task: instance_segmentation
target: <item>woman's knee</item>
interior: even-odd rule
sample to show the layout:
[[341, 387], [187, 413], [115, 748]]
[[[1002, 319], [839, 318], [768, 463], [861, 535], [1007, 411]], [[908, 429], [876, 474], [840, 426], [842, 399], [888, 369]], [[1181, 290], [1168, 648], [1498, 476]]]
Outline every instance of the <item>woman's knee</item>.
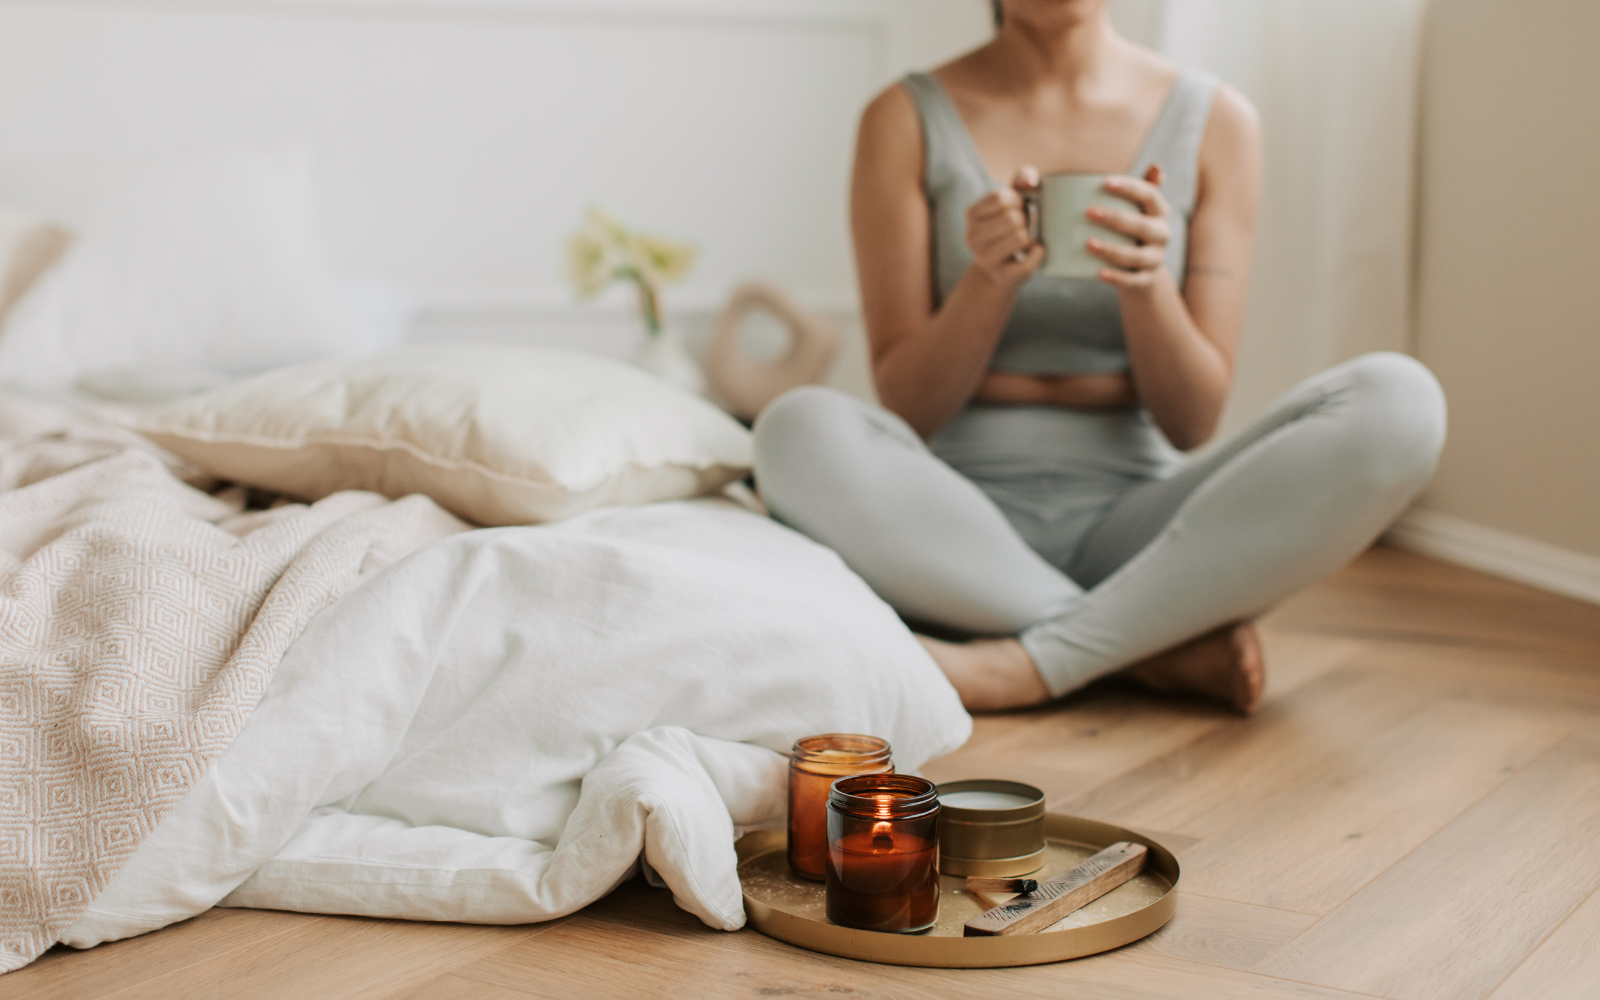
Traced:
[[849, 435], [854, 400], [837, 391], [817, 386], [803, 386], [785, 393], [762, 410], [752, 427], [758, 479], [764, 471], [777, 472], [796, 461], [809, 462], [813, 456], [827, 453], [839, 438]]
[[1431, 371], [1416, 359], [1395, 352], [1378, 352], [1364, 355], [1348, 363], [1346, 374], [1354, 396], [1351, 412], [1355, 415], [1361, 438], [1359, 443], [1367, 473], [1381, 484], [1424, 483], [1433, 471], [1444, 442], [1446, 429], [1446, 407], [1444, 393]]
[[764, 499], [777, 513], [804, 501], [804, 497], [827, 486], [854, 448], [853, 442], [862, 436], [864, 404], [850, 396], [825, 387], [804, 386], [789, 391], [766, 406], [753, 425], [756, 482]]
[[795, 388], [781, 395], [766, 406], [754, 421], [753, 430], [758, 450], [763, 441], [778, 444], [794, 437], [810, 437], [818, 433], [825, 433], [842, 419], [846, 419], [853, 400], [844, 394], [822, 386], [809, 385]]

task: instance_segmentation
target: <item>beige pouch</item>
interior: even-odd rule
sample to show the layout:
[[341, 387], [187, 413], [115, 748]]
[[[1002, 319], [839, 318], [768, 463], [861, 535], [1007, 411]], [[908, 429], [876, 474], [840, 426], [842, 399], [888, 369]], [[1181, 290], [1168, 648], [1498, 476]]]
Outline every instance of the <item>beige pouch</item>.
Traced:
[[4, 322], [9, 311], [44, 273], [65, 253], [73, 238], [70, 232], [53, 224], [0, 206], [0, 325]]

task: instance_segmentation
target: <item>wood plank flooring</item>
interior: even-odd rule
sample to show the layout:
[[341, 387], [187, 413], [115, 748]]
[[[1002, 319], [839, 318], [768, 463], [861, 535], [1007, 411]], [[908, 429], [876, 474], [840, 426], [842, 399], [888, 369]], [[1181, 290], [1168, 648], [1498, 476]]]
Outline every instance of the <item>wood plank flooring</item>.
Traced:
[[1409, 554], [1381, 548], [1271, 614], [1263, 624], [1270, 672], [1266, 704], [1252, 720], [1107, 684], [1045, 709], [981, 717], [969, 745], [926, 769], [933, 779], [1008, 775], [1045, 787], [1053, 808], [1136, 827], [1175, 849], [1185, 870], [1177, 917], [1157, 935], [1118, 951], [1056, 965], [1004, 970], [922, 970], [847, 961], [797, 950], [752, 932], [714, 933], [672, 904], [669, 893], [634, 883], [565, 921], [511, 928], [440, 925], [221, 909], [157, 933], [80, 953], [61, 948], [0, 981], [0, 1000], [314, 997], [322, 1000], [507, 1000], [601, 997], [1059, 998], [1110, 1000], [1384, 997], [1393, 1000], [1600, 1000], [1600, 609]]

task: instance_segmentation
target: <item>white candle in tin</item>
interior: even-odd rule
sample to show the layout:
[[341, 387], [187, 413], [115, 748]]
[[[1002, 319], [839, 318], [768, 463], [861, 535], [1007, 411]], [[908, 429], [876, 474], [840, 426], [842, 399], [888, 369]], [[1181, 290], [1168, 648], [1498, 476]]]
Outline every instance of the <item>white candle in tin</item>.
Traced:
[[1019, 808], [1031, 804], [1032, 800], [1019, 795], [994, 791], [971, 790], [973, 791], [959, 791], [941, 794], [939, 798], [941, 805], [965, 809], [979, 809], [983, 810]]

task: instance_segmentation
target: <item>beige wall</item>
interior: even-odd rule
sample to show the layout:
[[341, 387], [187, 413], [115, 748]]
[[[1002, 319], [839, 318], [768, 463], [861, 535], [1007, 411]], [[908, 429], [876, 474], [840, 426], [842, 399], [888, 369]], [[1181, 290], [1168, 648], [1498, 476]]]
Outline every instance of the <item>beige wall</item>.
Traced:
[[1440, 377], [1450, 400], [1450, 438], [1436, 479], [1421, 507], [1584, 554], [1600, 557], [1600, 0], [1433, 0], [1426, 25], [1422, 91], [1416, 350]]

